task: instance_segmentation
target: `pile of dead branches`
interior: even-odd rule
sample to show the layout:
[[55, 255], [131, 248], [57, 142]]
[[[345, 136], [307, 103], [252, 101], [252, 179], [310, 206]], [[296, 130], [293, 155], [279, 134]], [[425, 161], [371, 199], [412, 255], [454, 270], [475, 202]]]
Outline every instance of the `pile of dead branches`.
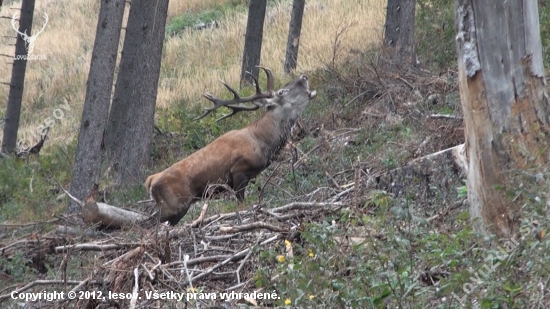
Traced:
[[[344, 203], [333, 201], [324, 203], [310, 202], [296, 202], [270, 209], [257, 205], [248, 210], [207, 216], [208, 204], [204, 204], [198, 218], [189, 224], [172, 227], [163, 224], [147, 229], [137, 226], [109, 232], [97, 230], [95, 226], [87, 227], [65, 218], [28, 225], [0, 225], [0, 261], [15, 263], [21, 261], [38, 274], [25, 284], [4, 284], [0, 293], [0, 304], [24, 303], [28, 307], [52, 308], [57, 307], [94, 308], [148, 308], [154, 306], [161, 307], [178, 301], [151, 299], [151, 293], [191, 292], [202, 291], [220, 293], [230, 291], [251, 293], [257, 291], [252, 280], [259, 266], [258, 252], [283, 244], [283, 239], [291, 240], [298, 236], [302, 222], [321, 218], [342, 208]], [[53, 301], [13, 299], [14, 295], [38, 291], [43, 292], [42, 296], [51, 291], [64, 292], [64, 298]], [[3, 282], [14, 281], [15, 277], [0, 266], [0, 275]], [[113, 299], [114, 293], [133, 293], [138, 296], [131, 299]], [[194, 300], [203, 305], [212, 305], [221, 303], [217, 300]], [[49, 269], [45, 265], [57, 265], [57, 269]], [[248, 299], [249, 304], [256, 305], [257, 300]], [[76, 299], [67, 299], [70, 292]], [[53, 227], [55, 229], [47, 232], [42, 231]]]

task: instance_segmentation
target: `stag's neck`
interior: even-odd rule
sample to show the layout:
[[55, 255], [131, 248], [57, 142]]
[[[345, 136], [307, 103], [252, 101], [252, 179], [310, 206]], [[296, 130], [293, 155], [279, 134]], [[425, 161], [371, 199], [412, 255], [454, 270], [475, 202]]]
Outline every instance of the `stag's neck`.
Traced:
[[262, 149], [266, 158], [268, 158], [268, 163], [278, 155], [281, 150], [286, 144], [291, 132], [291, 130], [299, 115], [285, 110], [282, 108], [274, 108], [272, 109], [268, 109], [266, 113], [260, 118], [251, 124], [249, 128], [254, 136], [260, 141], [263, 146]]

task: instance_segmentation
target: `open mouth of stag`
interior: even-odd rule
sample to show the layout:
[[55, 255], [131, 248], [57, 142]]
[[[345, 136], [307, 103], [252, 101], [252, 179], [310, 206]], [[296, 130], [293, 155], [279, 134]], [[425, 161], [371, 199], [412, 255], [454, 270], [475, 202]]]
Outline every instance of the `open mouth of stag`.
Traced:
[[316, 90], [310, 91], [309, 85], [309, 81], [307, 75], [302, 75], [301, 79], [305, 81], [305, 88], [308, 94], [308, 96], [310, 100], [315, 98], [316, 96]]

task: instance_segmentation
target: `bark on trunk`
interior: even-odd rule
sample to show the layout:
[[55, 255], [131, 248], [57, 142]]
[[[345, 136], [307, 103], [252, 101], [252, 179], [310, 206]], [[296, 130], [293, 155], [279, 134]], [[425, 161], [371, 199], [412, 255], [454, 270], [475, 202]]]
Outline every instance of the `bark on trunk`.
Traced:
[[258, 79], [259, 71], [257, 67], [260, 63], [263, 34], [263, 30], [266, 8], [266, 0], [253, 0], [255, 1], [250, 1], [245, 38], [244, 50], [242, 62], [241, 77], [240, 75], [241, 86], [248, 84], [253, 84], [253, 79], [245, 72], [249, 72]]
[[[9, 92], [3, 132], [2, 148], [1, 152], [5, 154], [11, 154], [15, 153], [16, 147], [22, 101], [27, 60], [27, 47], [24, 39], [19, 33], [16, 38], [15, 53], [13, 61], [12, 73]], [[35, 0], [22, 0], [21, 11], [19, 19], [19, 26], [18, 31], [21, 33], [26, 33], [30, 36], [32, 32], [33, 12], [34, 12]]]
[[144, 168], [148, 162], [154, 122], [154, 115], [160, 70], [160, 65], [165, 32], [165, 26], [168, 4], [168, 0], [134, 0], [131, 5], [119, 72], [107, 130], [107, 145], [111, 164], [115, 165], [117, 173], [117, 182], [124, 185], [141, 183], [144, 178]]
[[[85, 200], [99, 184], [99, 178], [101, 170], [101, 162], [104, 149], [103, 138], [106, 126], [113, 84], [114, 73], [118, 52], [118, 48], [125, 4], [125, 0], [102, 0], [101, 5], [87, 84], [87, 88], [78, 140], [70, 189], [71, 194], [81, 200]], [[80, 206], [71, 199], [66, 213], [79, 212]]]
[[120, 156], [117, 152], [122, 150], [119, 144], [124, 139], [125, 130], [129, 125], [126, 116], [132, 105], [133, 100], [137, 97], [136, 90], [138, 81], [138, 56], [141, 53], [145, 43], [145, 38], [141, 37], [140, 28], [135, 19], [140, 14], [137, 11], [137, 2], [129, 8], [131, 16], [128, 17], [127, 25], [125, 30], [123, 47], [117, 74], [116, 83], [111, 106], [108, 118], [108, 122], [104, 140], [105, 144], [106, 159], [110, 165], [114, 165]]
[[294, 0], [292, 9], [287, 42], [285, 61], [284, 65], [284, 69], [285, 75], [296, 69], [297, 63], [300, 36], [301, 32], [302, 22], [305, 5], [305, 0]]
[[507, 189], [518, 187], [514, 180], [514, 172], [528, 169], [541, 170], [550, 162], [549, 145], [550, 106], [546, 95], [538, 17], [537, 1], [489, 1], [455, 0], [460, 95], [464, 116], [468, 165], [468, 195], [473, 219], [482, 218], [476, 227], [482, 231], [495, 233], [500, 236], [510, 236], [519, 222], [519, 203], [506, 196]]
[[387, 7], [385, 30], [382, 52], [379, 64], [382, 70], [386, 71], [393, 72], [408, 68], [416, 64], [416, 57], [414, 41], [415, 17], [415, 10], [416, 0], [388, 0]]

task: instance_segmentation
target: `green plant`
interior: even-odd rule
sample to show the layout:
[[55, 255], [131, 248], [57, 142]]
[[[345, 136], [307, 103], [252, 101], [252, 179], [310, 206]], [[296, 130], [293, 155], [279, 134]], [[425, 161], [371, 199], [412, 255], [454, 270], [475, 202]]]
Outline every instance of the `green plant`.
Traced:
[[436, 71], [445, 69], [449, 67], [456, 67], [456, 45], [454, 41], [455, 34], [454, 23], [453, 0], [419, 0], [417, 3], [417, 9], [415, 25], [415, 37], [418, 55], [421, 65]]
[[30, 260], [25, 256], [23, 252], [18, 252], [9, 258], [0, 257], [0, 272], [3, 272], [9, 275], [17, 281], [20, 282], [25, 282], [26, 278], [35, 273], [33, 269], [28, 266]]
[[214, 5], [210, 9], [198, 12], [186, 12], [171, 19], [167, 24], [166, 29], [166, 33], [168, 37], [180, 34], [186, 29], [199, 27], [202, 25], [211, 25], [214, 23], [219, 23], [220, 20], [228, 14], [233, 14], [236, 12], [241, 12], [246, 11], [246, 7], [243, 1], [230, 1], [228, 2]]

